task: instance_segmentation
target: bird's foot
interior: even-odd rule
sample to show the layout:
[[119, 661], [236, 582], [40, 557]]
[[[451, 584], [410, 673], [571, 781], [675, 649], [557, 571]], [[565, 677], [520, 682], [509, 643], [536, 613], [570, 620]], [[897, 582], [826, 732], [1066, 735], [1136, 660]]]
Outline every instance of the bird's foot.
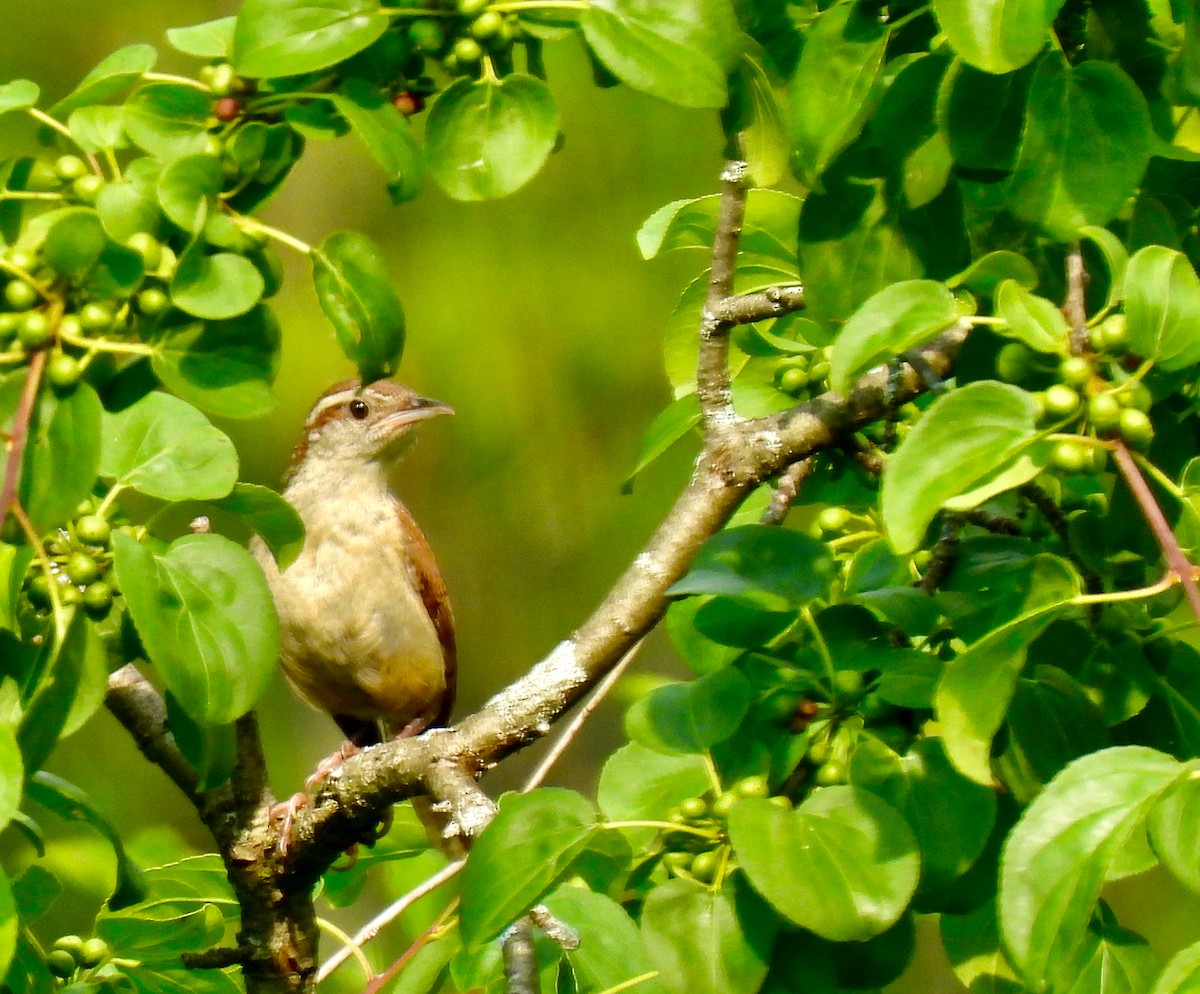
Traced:
[[346, 760], [360, 752], [361, 748], [347, 740], [334, 752], [320, 761], [313, 773], [305, 780], [305, 791], [297, 793], [287, 800], [277, 804], [271, 810], [270, 815], [272, 822], [278, 822], [280, 835], [278, 845], [279, 854], [286, 856], [290, 847], [295, 819], [301, 809], [308, 804], [309, 794], [335, 772]]

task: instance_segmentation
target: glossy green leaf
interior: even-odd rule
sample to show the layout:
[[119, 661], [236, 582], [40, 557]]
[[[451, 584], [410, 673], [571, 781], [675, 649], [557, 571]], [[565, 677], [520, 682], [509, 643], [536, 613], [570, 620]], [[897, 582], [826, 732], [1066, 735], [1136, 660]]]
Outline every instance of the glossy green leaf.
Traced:
[[[884, 473], [881, 501], [884, 522], [895, 551], [902, 554], [916, 550], [939, 508], [997, 475], [1001, 469], [1016, 465], [1019, 458], [1037, 438], [1037, 404], [1028, 393], [1013, 386], [991, 381], [972, 382], [938, 399], [902, 441], [889, 460]], [[1006, 485], [1015, 487], [1036, 475], [1040, 468], [1032, 464]]]
[[0, 115], [16, 110], [23, 110], [35, 105], [40, 95], [40, 88], [30, 80], [18, 79], [0, 85]]
[[28, 545], [17, 546], [0, 542], [0, 631], [16, 631], [17, 623], [17, 608], [25, 573], [34, 556], [34, 549]]
[[40, 863], [33, 863], [25, 869], [12, 882], [12, 890], [17, 910], [23, 921], [29, 923], [46, 911], [63, 892], [63, 885], [56, 875]]
[[1149, 994], [1193, 994], [1200, 986], [1200, 941], [1181, 950], [1173, 956], [1163, 969]]
[[210, 413], [233, 418], [254, 418], [263, 416], [275, 408], [277, 401], [271, 390], [278, 368], [281, 337], [278, 322], [269, 308], [260, 304], [242, 316], [223, 321], [189, 321], [162, 327], [153, 340], [152, 368], [164, 386], [183, 399]]
[[83, 682], [85, 656], [88, 646], [88, 628], [81, 613], [76, 613], [70, 621], [64, 638], [60, 641], [53, 639], [42, 648], [39, 668], [42, 672], [36, 689], [26, 704], [16, 734], [24, 764], [29, 774], [41, 768], [62, 736], [79, 687]]
[[331, 235], [312, 253], [313, 277], [321, 307], [334, 326], [342, 350], [357, 365], [362, 382], [369, 382], [394, 372], [404, 348], [405, 334], [404, 317], [400, 302], [390, 284], [385, 261], [379, 248], [367, 236], [354, 232], [339, 232]]
[[1156, 799], [1180, 776], [1183, 767], [1170, 757], [1141, 746], [1105, 748], [1073, 762], [1032, 802], [1010, 834], [1001, 867], [999, 905], [1001, 926], [1007, 948], [1020, 975], [1030, 984], [1066, 988], [1088, 957], [1086, 928], [1094, 912], [1108, 867]]
[[741, 34], [729, 0], [596, 0], [588, 5], [579, 20], [584, 36], [593, 53], [616, 77], [636, 89], [684, 107], [719, 108], [727, 101], [726, 76]]
[[993, 74], [1008, 73], [1030, 62], [1046, 44], [1050, 28], [1064, 0], [1013, 0], [1009, 2], [979, 2], [975, 0], [934, 0], [933, 7], [938, 20], [952, 47], [964, 61], [977, 68]]
[[792, 121], [793, 148], [802, 176], [809, 185], [814, 185], [833, 158], [858, 135], [871, 111], [871, 103], [883, 69], [888, 30], [869, 9], [853, 0], [843, 0], [822, 13], [808, 33], [789, 92]]
[[[610, 755], [601, 769], [596, 801], [609, 821], [663, 820], [674, 807], [687, 798], [704, 794], [711, 786], [703, 758], [699, 755], [667, 755], [630, 741]], [[652, 828], [623, 829], [626, 836], [635, 847], [649, 843], [657, 831]]]
[[656, 417], [644, 434], [636, 463], [623, 488], [623, 492], [631, 492], [634, 478], [688, 434], [700, 422], [700, 410], [697, 396], [693, 393], [676, 399]]
[[740, 111], [733, 122], [724, 117], [727, 134], [733, 129], [740, 153], [756, 186], [768, 187], [778, 182], [786, 173], [790, 154], [786, 104], [774, 88], [770, 77], [761, 59], [749, 53], [744, 53], [730, 80], [730, 107]]
[[638, 699], [626, 714], [626, 731], [632, 740], [654, 751], [672, 755], [702, 753], [712, 746], [727, 739], [735, 732], [748, 711], [752, 700], [751, 684], [735, 669], [730, 667], [706, 674], [692, 681], [667, 684]]
[[233, 62], [239, 73], [252, 77], [276, 77], [302, 74], [332, 66], [367, 48], [387, 30], [389, 19], [381, 12], [378, 0], [248, 0], [240, 7], [233, 36]]
[[1094, 226], [1086, 226], [1081, 229], [1081, 235], [1095, 246], [1103, 258], [1108, 272], [1108, 292], [1106, 306], [1112, 306], [1124, 298], [1124, 279], [1129, 258], [1125, 247], [1117, 236], [1105, 228]]
[[[577, 990], [581, 994], [600, 994], [635, 978], [642, 978], [653, 969], [637, 927], [623, 908], [609, 897], [573, 885], [564, 885], [548, 896], [545, 902], [547, 908], [558, 920], [570, 923], [581, 939], [577, 948], [566, 951]], [[637, 985], [637, 989], [649, 994], [661, 994], [665, 990], [662, 980], [648, 977]]]
[[832, 558], [825, 544], [798, 532], [762, 525], [744, 525], [719, 532], [707, 541], [696, 556], [688, 573], [668, 590], [668, 595], [711, 594], [742, 598], [770, 609], [799, 608], [826, 591], [834, 573]]
[[147, 495], [168, 500], [213, 499], [228, 495], [237, 479], [238, 463], [232, 442], [189, 403], [163, 393], [153, 392], [123, 410], [103, 415], [99, 474]]
[[295, 559], [303, 548], [305, 533], [304, 525], [298, 513], [283, 497], [266, 487], [238, 482], [228, 495], [210, 502], [215, 506], [236, 516], [262, 538], [272, 553], [280, 569], [286, 569]]
[[960, 317], [957, 304], [952, 294], [943, 284], [927, 280], [913, 280], [892, 285], [871, 297], [848, 320], [835, 340], [830, 356], [830, 385], [836, 391], [845, 395], [857, 379], [867, 371], [931, 339], [954, 323]]
[[1008, 170], [1014, 163], [1020, 138], [1028, 89], [1033, 68], [998, 76], [957, 61], [943, 76], [938, 96], [937, 118], [940, 129], [944, 132], [953, 158], [960, 167], [975, 169]]
[[596, 814], [590, 803], [573, 791], [557, 788], [542, 788], [523, 794], [509, 794], [500, 799], [499, 811], [474, 844], [462, 880], [460, 927], [465, 945], [478, 946], [490, 940], [522, 914], [563, 877], [574, 857], [580, 853], [596, 830]]
[[1148, 821], [1151, 845], [1161, 861], [1174, 877], [1194, 892], [1200, 892], [1200, 867], [1197, 863], [1195, 841], [1200, 835], [1200, 781], [1190, 778], [1180, 781], [1170, 788], [1153, 808]]
[[789, 920], [833, 942], [862, 941], [882, 933], [900, 919], [916, 888], [921, 864], [917, 844], [903, 816], [873, 793], [845, 785], [816, 790], [790, 813], [762, 799], [749, 799], [735, 805], [728, 819], [730, 842], [752, 886]]
[[771, 940], [775, 937], [773, 916], [748, 910], [749, 901], [737, 899], [732, 885], [715, 891], [690, 879], [679, 878], [653, 887], [642, 908], [641, 931], [652, 964], [658, 969], [661, 982], [676, 994], [754, 994], [766, 976]]
[[88, 384], [80, 384], [68, 395], [56, 397], [47, 392], [40, 395], [36, 416], [27, 441], [25, 466], [20, 491], [26, 512], [39, 532], [62, 523], [72, 515], [75, 506], [91, 493], [98, 470], [102, 408], [96, 392]]
[[116, 876], [114, 889], [107, 901], [108, 908], [119, 909], [142, 899], [145, 887], [140, 868], [129, 857], [119, 836], [88, 794], [68, 781], [43, 770], [32, 774], [26, 783], [26, 794], [30, 800], [66, 820], [84, 823], [103, 838], [112, 849], [116, 860]]
[[197, 218], [222, 188], [225, 178], [219, 158], [206, 154], [185, 156], [167, 164], [160, 174], [157, 185], [157, 200], [164, 214], [184, 231], [195, 231]]
[[1152, 359], [1165, 370], [1179, 370], [1200, 361], [1200, 338], [1195, 323], [1200, 307], [1200, 282], [1187, 256], [1161, 246], [1147, 246], [1133, 255], [1125, 270], [1125, 304], [1130, 350], [1141, 357]]
[[1060, 310], [1051, 301], [1031, 293], [1014, 280], [1009, 279], [1001, 283], [996, 293], [995, 306], [997, 315], [1008, 323], [996, 329], [1000, 334], [1021, 341], [1035, 351], [1063, 356], [1068, 352], [1070, 329]]
[[1012, 180], [1011, 195], [1012, 211], [1022, 219], [1041, 226], [1052, 237], [1065, 241], [1077, 239], [1083, 226], [1107, 224], [1126, 203], [1141, 180], [1150, 157], [1153, 134], [1145, 99], [1132, 80], [1112, 63], [1091, 60], [1069, 68], [1058, 56], [1048, 56], [1039, 64], [1029, 89], [1024, 132]]
[[990, 785], [993, 781], [990, 762], [991, 744], [1004, 719], [1031, 642], [1054, 620], [1056, 611], [1068, 605], [1069, 599], [1080, 594], [1079, 576], [1066, 561], [1043, 553], [1033, 558], [1021, 592], [1022, 601], [1014, 618], [977, 640], [947, 664], [935, 696], [935, 706], [948, 756], [961, 773], [981, 784]]
[[694, 674], [701, 675], [726, 667], [740, 655], [740, 651], [712, 642], [695, 628], [695, 618], [708, 599], [701, 596], [672, 601], [669, 605], [664, 622], [669, 639]]
[[460, 79], [442, 92], [429, 111], [425, 135], [425, 151], [431, 176], [448, 195], [457, 200], [471, 201], [501, 198], [523, 186], [540, 170], [558, 139], [559, 116], [553, 95], [547, 84], [532, 76], [516, 73], [499, 80]]
[[[742, 253], [773, 259], [794, 266], [796, 261], [796, 229], [802, 201], [797, 196], [774, 190], [750, 189], [746, 195], [744, 216], [738, 245]], [[636, 240], [643, 258], [650, 259], [666, 251], [689, 248], [710, 252], [720, 203], [719, 194], [692, 199], [675, 201], [654, 212], [637, 231]]]
[[233, 16], [228, 16], [186, 27], [168, 29], [166, 33], [168, 42], [179, 52], [201, 58], [228, 60], [232, 55], [234, 30], [237, 18]]
[[48, 216], [46, 232], [41, 251], [47, 262], [54, 270], [72, 280], [78, 281], [96, 265], [108, 243], [109, 239], [96, 212], [89, 208], [64, 208]]
[[16, 951], [18, 937], [21, 925], [7, 875], [0, 871], [0, 975], [6, 975]]
[[157, 53], [150, 45], [136, 44], [116, 50], [106, 57], [88, 73], [73, 91], [50, 108], [49, 114], [63, 120], [75, 109], [87, 105], [101, 103], [132, 85], [153, 68], [157, 60]]
[[205, 726], [231, 723], [252, 708], [274, 673], [279, 646], [278, 628], [271, 596], [260, 567], [245, 549], [216, 534], [189, 535], [176, 540], [161, 554], [152, 551], [121, 531], [113, 535], [116, 576], [129, 611], [151, 661], [160, 670], [169, 690], [197, 723]]
[[965, 872], [983, 851], [996, 818], [996, 796], [991, 787], [974, 783], [960, 774], [950, 763], [941, 740], [935, 737], [918, 740], [905, 756], [900, 756], [877, 740], [863, 737], [852, 756], [849, 771], [849, 783], [878, 795], [903, 815], [916, 838], [921, 854], [921, 881], [924, 888], [946, 885]]
[[143, 231], [158, 235], [162, 225], [162, 216], [157, 202], [156, 185], [161, 166], [156, 160], [146, 157], [135, 161], [125, 171], [124, 178], [107, 183], [101, 190], [96, 201], [95, 208], [109, 236], [117, 241], [124, 242], [135, 233]]
[[67, 125], [73, 140], [84, 150], [91, 153], [96, 153], [106, 149], [120, 149], [127, 145], [124, 129], [124, 108], [113, 106], [101, 105], [81, 107], [72, 112], [68, 118]]
[[361, 80], [353, 79], [347, 81], [338, 93], [331, 94], [329, 99], [383, 171], [393, 203], [400, 203], [415, 196], [420, 191], [423, 169], [422, 153], [407, 119], [392, 106], [385, 93]]
[[25, 776], [25, 768], [17, 738], [13, 731], [8, 725], [0, 724], [0, 827], [7, 825], [18, 811], [21, 801]]
[[1014, 971], [1003, 951], [996, 914], [995, 901], [993, 896], [968, 914], [944, 914], [940, 916], [939, 926], [942, 943], [954, 974], [964, 987], [985, 994], [1020, 994], [1022, 988]]
[[1037, 269], [1024, 257], [1009, 250], [1000, 250], [985, 255], [974, 261], [966, 270], [945, 282], [952, 288], [961, 286], [975, 294], [992, 297], [1000, 285], [1007, 281], [1014, 281], [1027, 291], [1037, 287], [1038, 277]]
[[125, 131], [137, 146], [159, 158], [169, 159], [205, 152], [208, 142], [208, 119], [211, 112], [211, 98], [205, 91], [175, 83], [154, 83], [139, 88], [125, 103]]
[[180, 257], [170, 285], [171, 300], [181, 311], [194, 317], [215, 321], [238, 317], [247, 313], [263, 298], [266, 288], [262, 274], [248, 257], [232, 252], [205, 253], [203, 242], [196, 240]]

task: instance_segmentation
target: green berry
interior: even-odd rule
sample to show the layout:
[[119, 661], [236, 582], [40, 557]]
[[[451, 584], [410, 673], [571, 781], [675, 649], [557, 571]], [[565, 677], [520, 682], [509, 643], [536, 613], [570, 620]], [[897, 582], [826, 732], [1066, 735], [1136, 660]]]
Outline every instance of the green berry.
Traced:
[[72, 607], [78, 605], [83, 600], [83, 595], [79, 587], [69, 584], [60, 585], [59, 594], [61, 603], [66, 607]]
[[778, 378], [778, 386], [780, 390], [792, 396], [796, 395], [808, 387], [810, 380], [809, 374], [803, 368], [792, 367], [782, 371]]
[[1034, 369], [1034, 358], [1032, 350], [1022, 343], [1018, 342], [1008, 342], [998, 351], [995, 362], [996, 374], [1001, 380], [1012, 383], [1022, 382]]
[[55, 940], [53, 947], [55, 949], [65, 950], [73, 956], [81, 955], [84, 944], [84, 940], [79, 935], [73, 934], [68, 934], [62, 936]]
[[1063, 441], [1056, 444], [1051, 453], [1051, 463], [1055, 468], [1064, 473], [1073, 474], [1084, 472], [1089, 468], [1090, 460], [1085, 446], [1075, 442]]
[[465, 17], [474, 18], [483, 12], [489, 5], [492, 0], [457, 0], [456, 5], [457, 12]]
[[434, 54], [441, 50], [445, 42], [445, 34], [441, 24], [435, 20], [427, 18], [423, 18], [413, 21], [408, 28], [408, 38], [413, 48], [417, 51], [429, 54]]
[[677, 874], [688, 872], [695, 857], [692, 853], [680, 851], [671, 851], [664, 854], [663, 861], [667, 868]]
[[53, 192], [61, 186], [62, 180], [51, 164], [39, 159], [33, 163], [25, 183], [25, 188], [32, 192]]
[[720, 865], [720, 854], [716, 851], [707, 851], [696, 854], [691, 866], [691, 875], [702, 883], [710, 883], [715, 877]]
[[818, 786], [831, 786], [844, 783], [846, 778], [846, 769], [841, 763], [831, 761], [824, 764], [816, 771], [815, 782]]
[[504, 22], [502, 16], [498, 11], [489, 9], [480, 14], [471, 24], [469, 29], [471, 37], [481, 42], [486, 41], [496, 35], [502, 30]]
[[1119, 421], [1122, 408], [1117, 398], [1110, 394], [1098, 394], [1088, 400], [1088, 419], [1097, 432], [1106, 432], [1116, 427]]
[[1114, 355], [1124, 354], [1128, 348], [1128, 337], [1127, 320], [1124, 314], [1111, 314], [1100, 325], [1093, 329], [1090, 337], [1094, 347], [1099, 351]]
[[1079, 393], [1064, 384], [1054, 384], [1045, 391], [1044, 398], [1045, 409], [1048, 416], [1057, 419], [1069, 417], [1078, 410], [1080, 403]]
[[76, 519], [75, 530], [77, 536], [80, 541], [90, 545], [106, 545], [111, 537], [111, 527], [107, 519], [102, 515], [88, 513]]
[[47, 955], [46, 964], [48, 968], [53, 975], [62, 979], [68, 979], [73, 975], [77, 967], [75, 957], [68, 951], [64, 949], [54, 949]]
[[81, 500], [75, 507], [72, 517], [77, 518], [93, 514], [98, 506], [93, 498], [88, 497]]
[[148, 232], [137, 232], [126, 240], [126, 245], [141, 255], [146, 271], [151, 272], [157, 269], [162, 259], [162, 244], [156, 237]]
[[11, 309], [17, 311], [24, 311], [33, 307], [39, 301], [39, 295], [36, 289], [29, 283], [20, 279], [13, 279], [5, 285], [4, 296], [6, 302]]
[[769, 785], [765, 776], [755, 775], [743, 779], [734, 785], [733, 791], [739, 798], [766, 798], [769, 794]]
[[831, 370], [831, 364], [825, 361], [818, 361], [811, 366], [809, 371], [810, 379], [814, 384], [823, 382], [828, 376]]
[[79, 318], [82, 329], [87, 332], [102, 332], [112, 327], [113, 321], [113, 314], [111, 309], [106, 305], [94, 302], [88, 302], [79, 312]]
[[28, 349], [33, 350], [45, 345], [52, 338], [52, 330], [50, 321], [46, 314], [40, 311], [31, 311], [24, 316], [18, 326], [18, 337], [21, 343]]
[[30, 601], [35, 607], [49, 607], [51, 603], [51, 597], [50, 578], [43, 572], [38, 572], [31, 577], [27, 584], [27, 590]]
[[722, 820], [727, 818], [734, 805], [740, 800], [740, 796], [731, 790], [720, 795], [715, 801], [712, 806], [712, 811], [713, 815]]
[[705, 817], [708, 813], [708, 804], [702, 797], [691, 797], [684, 800], [679, 806], [679, 811], [687, 821], [696, 821]]
[[18, 326], [20, 322], [20, 315], [12, 312], [0, 312], [0, 345], [12, 339], [16, 334]]
[[76, 199], [86, 204], [94, 204], [105, 183], [103, 177], [90, 173], [72, 181], [72, 192]]
[[47, 376], [52, 386], [61, 391], [66, 391], [75, 387], [79, 381], [82, 372], [79, 362], [73, 357], [64, 353], [57, 353], [50, 361], [47, 367]]
[[790, 811], [794, 808], [791, 801], [786, 795], [773, 795], [767, 799], [772, 805], [786, 811]]
[[818, 526], [823, 532], [834, 533], [840, 532], [846, 528], [851, 519], [851, 512], [844, 507], [837, 505], [824, 508], [818, 516], [817, 521]]
[[208, 85], [213, 94], [219, 97], [227, 96], [233, 93], [236, 87], [237, 75], [232, 65], [228, 63], [220, 63], [204, 67], [200, 72], [200, 79]]
[[88, 174], [88, 167], [85, 161], [77, 155], [63, 155], [56, 160], [54, 167], [56, 174], [65, 182], [73, 181]]
[[79, 338], [82, 334], [82, 325], [77, 314], [69, 313], [62, 316], [59, 322], [59, 335], [67, 339]]
[[104, 617], [110, 611], [113, 600], [113, 590], [107, 582], [98, 580], [89, 584], [83, 592], [82, 601], [84, 608], [88, 614], [94, 617]]
[[1092, 365], [1087, 359], [1081, 356], [1070, 356], [1063, 360], [1060, 369], [1060, 380], [1069, 387], [1081, 388], [1090, 380], [1092, 373]]
[[1117, 392], [1116, 399], [1121, 406], [1131, 408], [1148, 413], [1153, 403], [1153, 396], [1147, 387], [1142, 382], [1138, 381], [1126, 385]]
[[68, 560], [66, 567], [66, 573], [72, 583], [85, 586], [92, 583], [98, 579], [100, 575], [99, 565], [91, 556], [85, 553], [79, 552], [72, 555]]
[[483, 56], [483, 49], [475, 39], [468, 37], [460, 37], [455, 41], [452, 52], [460, 65], [468, 66], [479, 62]]
[[856, 697], [862, 693], [864, 685], [864, 680], [860, 672], [850, 670], [837, 670], [833, 677], [833, 687], [839, 695], [845, 697]]
[[93, 937], [84, 941], [81, 951], [82, 965], [86, 967], [93, 967], [98, 965], [110, 956], [110, 947], [106, 941], [98, 937]]
[[1132, 407], [1124, 409], [1121, 413], [1118, 428], [1121, 437], [1132, 449], [1143, 449], [1149, 446], [1154, 434], [1153, 425], [1148, 415], [1142, 411]]
[[155, 317], [160, 315], [170, 308], [171, 302], [167, 293], [157, 287], [149, 287], [139, 292], [136, 298], [136, 305], [139, 312], [148, 317]]

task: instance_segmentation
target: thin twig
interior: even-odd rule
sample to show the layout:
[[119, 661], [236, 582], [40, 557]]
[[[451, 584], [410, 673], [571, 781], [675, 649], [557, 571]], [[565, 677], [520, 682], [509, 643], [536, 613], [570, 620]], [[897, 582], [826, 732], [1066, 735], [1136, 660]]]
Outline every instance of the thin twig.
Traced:
[[778, 479], [767, 508], [760, 517], [760, 523], [766, 525], [778, 525], [782, 523], [796, 498], [803, 483], [813, 473], [816, 461], [811, 457], [791, 464]]
[[1088, 349], [1088, 341], [1086, 303], [1086, 287], [1087, 275], [1079, 242], [1073, 242], [1066, 259], [1067, 288], [1063, 310], [1071, 328], [1070, 345], [1072, 354], [1081, 354]]
[[9, 437], [8, 450], [3, 484], [0, 488], [0, 524], [6, 520], [15, 500], [29, 428], [46, 359], [45, 350], [37, 350], [31, 357]]
[[502, 940], [502, 947], [507, 994], [540, 994], [540, 989], [536, 953], [533, 943], [533, 924], [528, 918], [523, 918], [509, 927]]

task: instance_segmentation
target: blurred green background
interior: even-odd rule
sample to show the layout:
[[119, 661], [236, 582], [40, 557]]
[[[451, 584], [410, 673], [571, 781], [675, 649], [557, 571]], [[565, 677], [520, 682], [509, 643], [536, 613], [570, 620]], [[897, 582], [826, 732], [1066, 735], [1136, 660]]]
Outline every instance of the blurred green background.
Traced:
[[[460, 631], [459, 715], [468, 712], [550, 650], [581, 622], [652, 531], [688, 471], [691, 453], [682, 450], [646, 475], [629, 497], [620, 495], [644, 429], [669, 398], [659, 359], [662, 327], [682, 287], [705, 265], [701, 254], [643, 262], [633, 241], [640, 222], [666, 201], [715, 192], [723, 145], [715, 114], [677, 109], [622, 87], [597, 90], [579, 44], [571, 41], [546, 46], [550, 81], [560, 105], [565, 144], [528, 187], [502, 202], [455, 204], [430, 183], [416, 201], [393, 208], [374, 165], [352, 139], [313, 144], [264, 219], [313, 244], [335, 229], [362, 229], [383, 245], [407, 313], [409, 340], [399, 378], [455, 407], [458, 417], [430, 424], [398, 474], [399, 490], [430, 537], [450, 589]], [[147, 41], [160, 49], [159, 70], [195, 75], [200, 63], [167, 48], [164, 30], [237, 12], [237, 0], [192, 0], [168, 4], [138, 0], [11, 0], [0, 8], [0, 81], [31, 77], [43, 89], [43, 107], [65, 93], [101, 58], [122, 45]], [[245, 480], [276, 486], [312, 400], [333, 381], [353, 374], [314, 298], [306, 260], [283, 248], [289, 279], [274, 304], [286, 332], [276, 411], [267, 421], [221, 424], [238, 443]], [[143, 761], [115, 721], [104, 712], [56, 753], [52, 769], [86, 787], [145, 859], [171, 858], [181, 840], [202, 850], [210, 844], [173, 788]], [[340, 740], [332, 721], [301, 704], [281, 682], [263, 701], [263, 732], [275, 790], [286, 797]], [[555, 782], [590, 788], [599, 760], [619, 741], [620, 702], [612, 702], [566, 757]], [[58, 869], [86, 881], [99, 899], [111, 867], [99, 844], [93, 861], [69, 852]], [[0, 119], [4, 152], [35, 149], [34, 129], [16, 114]], [[537, 746], [488, 778], [493, 793], [515, 783], [536, 757]], [[642, 671], [676, 666], [666, 641], [656, 636], [643, 653]], [[84, 928], [93, 910], [60, 908], [62, 930]], [[161, 812], [168, 829], [146, 827], [146, 812]], [[107, 779], [95, 781], [98, 755]]]

